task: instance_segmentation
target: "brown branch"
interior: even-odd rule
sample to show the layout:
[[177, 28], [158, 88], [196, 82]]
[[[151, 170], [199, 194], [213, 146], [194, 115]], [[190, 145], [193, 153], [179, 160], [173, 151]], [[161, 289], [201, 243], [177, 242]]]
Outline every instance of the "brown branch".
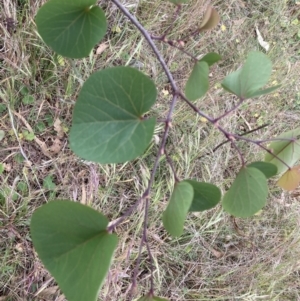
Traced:
[[182, 48], [182, 45], [181, 47], [176, 45], [174, 42], [174, 41], [166, 39], [165, 37], [159, 37], [151, 35], [151, 38], [154, 40], [156, 40], [167, 44], [174, 48], [178, 49], [180, 51], [190, 57], [195, 61], [197, 62], [198, 61], [197, 57], [196, 57], [187, 51]]

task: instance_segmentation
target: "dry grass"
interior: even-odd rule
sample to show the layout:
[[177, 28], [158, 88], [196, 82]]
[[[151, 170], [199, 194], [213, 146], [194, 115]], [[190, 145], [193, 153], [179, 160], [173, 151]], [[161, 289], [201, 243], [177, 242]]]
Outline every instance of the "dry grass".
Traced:
[[[5, 131], [5, 138], [1, 141], [0, 161], [6, 168], [0, 176], [0, 300], [64, 300], [51, 276], [44, 270], [32, 248], [28, 228], [32, 212], [49, 198], [66, 198], [88, 204], [101, 211], [111, 219], [117, 218], [145, 190], [157, 146], [154, 141], [142, 158], [126, 164], [100, 166], [80, 161], [68, 149], [67, 135], [71, 119], [72, 107], [82, 83], [94, 70], [108, 66], [130, 64], [134, 60], [143, 64], [143, 71], [153, 77], [158, 87], [159, 99], [153, 110], [154, 115], [162, 118], [167, 114], [169, 98], [163, 92], [170, 89], [165, 76], [146, 43], [132, 25], [113, 6], [105, 4], [110, 26], [105, 40], [108, 46], [101, 55], [74, 62], [60, 58], [44, 45], [37, 35], [33, 17], [43, 1], [23, 0], [13, 1], [3, 0], [0, 5], [0, 129]], [[292, 194], [283, 193], [271, 181], [269, 204], [260, 214], [246, 220], [232, 219], [219, 208], [203, 213], [191, 214], [187, 220], [184, 234], [179, 240], [171, 240], [162, 227], [161, 215], [173, 185], [172, 173], [163, 158], [152, 191], [149, 227], [149, 238], [155, 262], [155, 281], [158, 294], [174, 300], [299, 300], [300, 252], [300, 197], [296, 192]], [[201, 109], [214, 116], [231, 107], [235, 98], [221, 89], [219, 84], [223, 77], [241, 64], [250, 50], [261, 50], [256, 38], [255, 29], [256, 24], [263, 36], [271, 45], [269, 55], [274, 64], [271, 82], [282, 83], [282, 88], [276, 93], [247, 102], [241, 109], [222, 121], [223, 126], [234, 132], [243, 132], [269, 121], [271, 125], [251, 136], [268, 137], [300, 125], [300, 79], [299, 26], [291, 22], [300, 18], [300, 6], [293, 0], [214, 1], [214, 4], [222, 16], [222, 25], [212, 32], [186, 41], [186, 49], [197, 56], [213, 51], [221, 54], [224, 60], [212, 69], [211, 88], [207, 96], [196, 104]], [[214, 156], [201, 157], [224, 139], [222, 135], [189, 111], [185, 103], [178, 103], [167, 146], [180, 178], [193, 177], [216, 184], [225, 192], [239, 167], [237, 154], [227, 145], [217, 151]], [[119, 248], [105, 284], [100, 294], [101, 300], [126, 300], [138, 247], [142, 224], [142, 211], [138, 211], [117, 229], [120, 239]], [[131, 0], [124, 3], [152, 33], [159, 34], [167, 27], [172, 16], [172, 5], [163, 1], [141, 1]], [[185, 5], [171, 37], [178, 38], [201, 22], [204, 0], [195, 0]], [[184, 86], [192, 65], [191, 61], [177, 50], [163, 45], [158, 45], [180, 86]], [[60, 150], [49, 155], [37, 140], [25, 140], [30, 126], [40, 141], [50, 148], [58, 137], [53, 124], [58, 119], [62, 122], [65, 135], [59, 138], [61, 143]], [[139, 278], [139, 293], [145, 292], [149, 284], [149, 270], [146, 251], [143, 251]], [[262, 158], [262, 153], [252, 145], [240, 145], [249, 160]], [[24, 92], [35, 98], [33, 103], [24, 102]], [[161, 133], [163, 125], [157, 124], [156, 135]]]

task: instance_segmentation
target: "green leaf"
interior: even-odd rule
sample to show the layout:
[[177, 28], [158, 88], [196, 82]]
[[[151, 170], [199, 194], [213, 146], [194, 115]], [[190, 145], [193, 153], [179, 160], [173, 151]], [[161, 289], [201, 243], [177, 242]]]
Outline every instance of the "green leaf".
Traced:
[[34, 247], [43, 263], [55, 279], [68, 300], [69, 301], [96, 301], [99, 290], [108, 271], [114, 251], [117, 245], [118, 239], [116, 235], [107, 233], [106, 229], [108, 222], [107, 218], [100, 213], [91, 208], [75, 202], [58, 200], [60, 201], [52, 201], [36, 210], [32, 217], [30, 229]]
[[277, 169], [276, 165], [270, 163], [258, 161], [257, 162], [253, 162], [248, 165], [247, 166], [247, 167], [251, 167], [255, 168], [259, 170], [264, 174], [267, 179], [272, 177], [276, 175], [277, 173]]
[[[279, 141], [274, 141], [269, 145], [268, 149], [270, 149], [273, 153], [275, 155], [282, 160], [289, 166], [293, 166], [300, 158], [300, 128], [296, 128], [296, 129], [286, 132], [275, 138], [280, 139], [280, 138], [287, 139], [294, 139], [294, 141], [285, 140]], [[265, 156], [265, 161], [273, 164], [277, 166], [277, 174], [280, 174], [288, 170], [287, 166], [271, 154], [267, 153]]]
[[222, 85], [224, 89], [244, 99], [262, 95], [265, 93], [269, 93], [274, 87], [262, 91], [258, 90], [263, 87], [268, 81], [271, 75], [272, 69], [272, 64], [269, 58], [264, 54], [260, 52], [250, 52], [243, 67], [240, 69], [230, 74], [223, 80]]
[[266, 89], [263, 90], [259, 90], [250, 95], [249, 98], [252, 98], [268, 94], [276, 90], [282, 86], [280, 85], [275, 85], [277, 86], [270, 87]]
[[43, 183], [43, 188], [45, 188], [47, 190], [54, 190], [56, 188], [56, 184], [53, 181], [53, 177], [50, 175], [48, 175], [48, 176], [44, 178]]
[[220, 60], [221, 60], [221, 56], [219, 54], [215, 53], [211, 52], [213, 53], [209, 53], [202, 57], [199, 62], [205, 62], [209, 65], [207, 66], [211, 66]]
[[29, 141], [33, 141], [35, 137], [34, 133], [32, 132], [27, 131], [29, 130], [25, 130], [21, 132], [23, 133], [22, 134], [25, 140]]
[[16, 187], [19, 192], [22, 193], [26, 193], [28, 191], [28, 187], [26, 182], [22, 181], [20, 181], [19, 183], [18, 181], [17, 187]]
[[22, 102], [23, 104], [28, 105], [34, 103], [35, 101], [34, 97], [31, 95], [27, 95], [23, 97]]
[[29, 90], [27, 86], [22, 86], [20, 90], [21, 95], [25, 96], [29, 94]]
[[234, 216], [239, 217], [249, 217], [253, 215], [265, 206], [267, 198], [268, 193], [268, 189], [267, 180], [265, 176], [262, 172], [255, 168], [251, 167], [243, 167], [238, 174], [236, 178], [230, 188], [226, 193], [223, 199], [222, 203], [224, 210]]
[[50, 0], [40, 8], [36, 16], [36, 22], [39, 33], [47, 45], [51, 47], [57, 53], [66, 57], [75, 58], [87, 57], [93, 48], [105, 35], [107, 27], [106, 19], [103, 11], [96, 4], [96, 0]]
[[169, 233], [172, 237], [178, 237], [182, 235], [184, 226], [185, 219], [191, 205], [193, 198], [194, 193], [193, 188], [187, 181], [181, 181], [183, 182], [176, 183], [168, 205], [166, 209], [163, 214], [163, 223], [165, 228]]
[[185, 90], [185, 94], [188, 99], [192, 101], [193, 101], [205, 95], [209, 88], [209, 68], [208, 64], [204, 61], [198, 61], [194, 66], [191, 74], [186, 84]]
[[84, 84], [74, 108], [72, 126], [70, 133], [70, 147], [77, 155], [87, 160], [102, 163], [119, 163], [131, 160], [141, 155], [150, 143], [154, 130], [155, 122], [155, 118], [142, 119], [142, 115], [148, 111], [155, 102], [157, 93], [156, 88], [152, 80], [136, 69], [128, 67], [115, 67], [108, 69], [102, 70], [93, 74]]
[[218, 204], [221, 199], [221, 192], [219, 188], [212, 184], [208, 183], [200, 182], [193, 180], [185, 180], [185, 182], [187, 182], [191, 185], [192, 185], [194, 192], [193, 200], [191, 205], [189, 209], [190, 212], [204, 211], [210, 209], [214, 207]]

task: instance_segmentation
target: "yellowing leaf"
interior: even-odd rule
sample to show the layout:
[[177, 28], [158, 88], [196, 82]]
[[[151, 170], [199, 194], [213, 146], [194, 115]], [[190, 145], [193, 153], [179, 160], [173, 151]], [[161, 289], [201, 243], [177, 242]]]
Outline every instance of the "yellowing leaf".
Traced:
[[117, 25], [115, 26], [113, 26], [112, 31], [116, 33], [120, 33], [121, 32], [121, 28]]
[[[268, 148], [272, 151], [272, 154], [268, 153], [265, 156], [265, 161], [273, 164], [277, 166], [277, 174], [281, 174], [287, 171], [289, 166], [293, 166], [300, 158], [300, 128], [297, 128], [290, 131], [284, 133], [276, 137], [277, 139], [270, 144]], [[284, 140], [280, 140], [281, 137]], [[278, 160], [277, 157], [280, 159], [282, 160]], [[286, 164], [282, 163], [285, 162]]]
[[65, 62], [64, 58], [60, 55], [57, 55], [57, 60], [59, 65], [61, 66], [65, 66]]
[[277, 185], [282, 188], [289, 191], [295, 190], [299, 185], [300, 183], [300, 165], [298, 165], [294, 167], [285, 172], [279, 180], [278, 179]]
[[200, 30], [208, 30], [213, 28], [219, 23], [220, 19], [220, 17], [218, 13], [213, 7], [209, 6], [208, 7], [204, 15], [203, 20], [200, 26]]
[[221, 30], [224, 31], [226, 31], [227, 28], [226, 27], [223, 23], [221, 26]]

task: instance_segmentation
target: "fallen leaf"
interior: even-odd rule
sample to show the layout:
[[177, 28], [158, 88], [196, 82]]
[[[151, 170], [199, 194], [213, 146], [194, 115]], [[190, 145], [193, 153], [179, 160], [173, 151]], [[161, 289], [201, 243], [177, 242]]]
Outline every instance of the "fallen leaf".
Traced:
[[7, 163], [3, 163], [4, 167], [4, 170], [8, 172], [10, 172], [12, 168], [11, 164]]
[[269, 50], [270, 46], [268, 42], [264, 41], [264, 40], [259, 30], [258, 31], [258, 27], [256, 25], [256, 29], [257, 39], [258, 41], [261, 46], [262, 47], [267, 51]]
[[108, 46], [109, 45], [105, 43], [101, 43], [97, 48], [96, 50], [96, 54], [99, 55], [103, 52], [104, 52], [104, 51]]
[[17, 243], [19, 244], [16, 244], [15, 249], [16, 251], [20, 252], [20, 253], [24, 251], [23, 247], [21, 243]]
[[51, 156], [51, 152], [49, 151], [47, 146], [45, 142], [42, 141], [36, 137], [35, 137], [34, 141], [38, 144], [41, 149], [42, 153], [46, 156], [50, 158], [52, 158]]
[[165, 97], [169, 95], [169, 91], [165, 89], [163, 89], [162, 92], [163, 96]]
[[61, 121], [57, 118], [54, 123], [54, 125], [53, 123], [54, 129], [57, 133], [57, 137], [59, 138], [63, 138], [64, 136], [64, 132]]
[[60, 152], [62, 148], [62, 142], [57, 138], [56, 138], [53, 140], [53, 144], [49, 147], [49, 151], [54, 154], [56, 154]]

